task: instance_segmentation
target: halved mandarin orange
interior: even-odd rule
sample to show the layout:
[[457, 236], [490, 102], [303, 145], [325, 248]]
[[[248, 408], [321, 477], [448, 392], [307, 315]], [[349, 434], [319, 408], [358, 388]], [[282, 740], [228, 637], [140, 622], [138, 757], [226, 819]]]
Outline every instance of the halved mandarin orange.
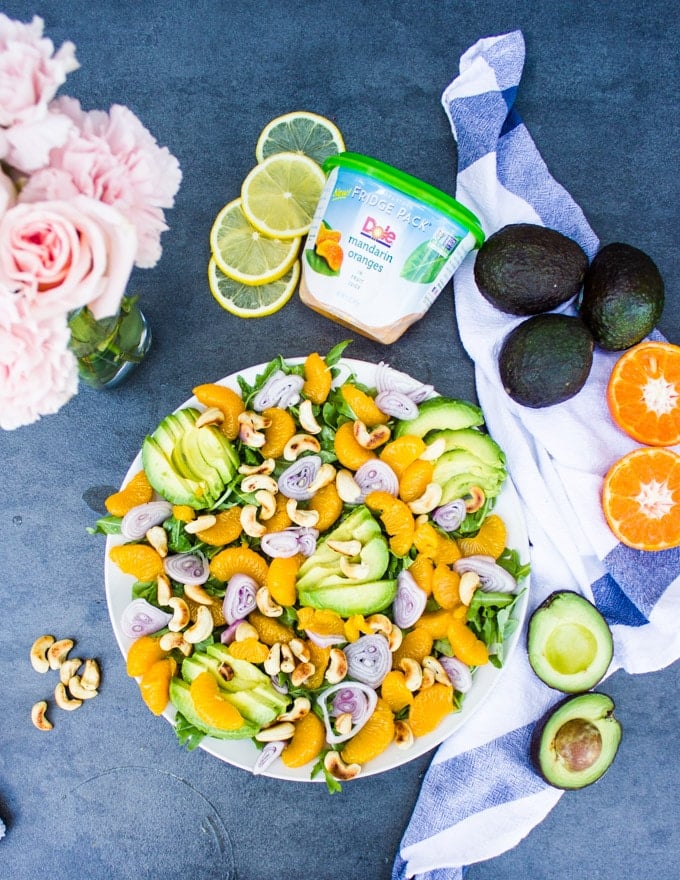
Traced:
[[419, 551], [408, 570], [420, 588], [425, 592], [428, 597], [432, 592], [432, 584], [434, 568], [434, 564], [433, 559]]
[[225, 420], [219, 425], [220, 429], [231, 441], [238, 436], [239, 430], [238, 416], [245, 410], [245, 405], [239, 394], [229, 387], [213, 383], [206, 383], [193, 388], [193, 392], [200, 403], [207, 407], [215, 407], [222, 411]]
[[265, 559], [254, 550], [245, 546], [227, 547], [214, 556], [210, 562], [210, 572], [214, 577], [226, 582], [235, 574], [244, 574], [250, 576], [261, 586], [265, 583], [268, 569], [268, 565]]
[[219, 686], [215, 677], [211, 672], [205, 671], [196, 676], [190, 684], [190, 694], [194, 708], [202, 720], [211, 726], [223, 730], [236, 730], [243, 725], [244, 720], [238, 709], [221, 694]]
[[407, 688], [405, 674], [400, 670], [392, 670], [384, 677], [381, 687], [381, 694], [382, 698], [387, 704], [392, 711], [396, 713], [413, 703], [413, 693]]
[[626, 351], [615, 364], [610, 377], [607, 390], [607, 400], [612, 417], [622, 430], [641, 443], [653, 446], [671, 446], [680, 443], [680, 346], [665, 342], [643, 342]]
[[287, 510], [287, 503], [289, 499], [282, 493], [277, 493], [275, 497], [276, 506], [274, 515], [264, 522], [268, 533], [282, 530], [292, 525], [292, 521]]
[[141, 470], [135, 474], [121, 490], [107, 497], [104, 503], [107, 510], [112, 516], [123, 516], [136, 506], [149, 502], [153, 496], [153, 490], [147, 479], [145, 472]]
[[365, 500], [366, 505], [370, 510], [378, 512], [389, 538], [390, 550], [397, 556], [405, 556], [412, 546], [415, 528], [415, 522], [411, 511], [405, 502], [383, 491], [373, 491], [368, 494]]
[[407, 466], [402, 473], [399, 482], [399, 495], [405, 502], [412, 502], [419, 498], [423, 495], [432, 479], [434, 467], [432, 462], [421, 459], [417, 459]]
[[331, 482], [317, 491], [310, 500], [308, 505], [309, 509], [319, 512], [319, 518], [315, 527], [320, 533], [328, 530], [336, 521], [340, 516], [343, 510], [343, 502], [337, 490], [335, 482]]
[[300, 553], [290, 557], [275, 557], [270, 561], [266, 581], [266, 585], [274, 601], [283, 606], [294, 606], [297, 597], [296, 580], [297, 572], [304, 558]]
[[128, 675], [132, 677], [141, 676], [158, 661], [165, 658], [168, 654], [160, 646], [159, 638], [148, 635], [136, 639], [129, 648], [126, 661], [126, 670]]
[[246, 661], [250, 663], [262, 663], [266, 660], [269, 653], [269, 648], [257, 638], [249, 637], [239, 641], [235, 641], [230, 645], [229, 652], [234, 658]]
[[327, 365], [321, 356], [318, 353], [314, 352], [308, 355], [305, 361], [304, 367], [305, 375], [305, 381], [302, 389], [305, 396], [315, 404], [321, 404], [325, 402], [331, 389], [332, 381], [332, 375], [331, 370]]
[[442, 563], [438, 563], [434, 569], [432, 585], [432, 595], [442, 609], [451, 610], [460, 604], [460, 595], [459, 591], [460, 577], [453, 569]]
[[248, 621], [257, 631], [259, 640], [265, 644], [271, 646], [278, 642], [289, 642], [295, 635], [293, 629], [287, 626], [277, 618], [269, 617], [263, 614], [258, 610], [254, 610], [248, 616]]
[[331, 648], [320, 646], [310, 640], [306, 640], [305, 644], [310, 655], [310, 662], [314, 667], [314, 673], [309, 677], [305, 683], [305, 687], [312, 691], [321, 687], [324, 681], [326, 671], [330, 661], [330, 654]]
[[426, 628], [417, 627], [405, 635], [400, 646], [393, 654], [393, 668], [399, 669], [401, 661], [407, 657], [421, 663], [425, 657], [431, 654], [434, 641], [434, 637]]
[[650, 551], [656, 551], [680, 546], [680, 455], [668, 449], [650, 448], [640, 448], [629, 453], [615, 463], [605, 477], [602, 492], [602, 504], [605, 517], [612, 531], [621, 542], [631, 548]]
[[478, 666], [485, 665], [489, 658], [487, 646], [470, 628], [463, 619], [456, 618], [454, 613], [453, 619], [447, 630], [447, 636], [455, 657], [470, 666]]

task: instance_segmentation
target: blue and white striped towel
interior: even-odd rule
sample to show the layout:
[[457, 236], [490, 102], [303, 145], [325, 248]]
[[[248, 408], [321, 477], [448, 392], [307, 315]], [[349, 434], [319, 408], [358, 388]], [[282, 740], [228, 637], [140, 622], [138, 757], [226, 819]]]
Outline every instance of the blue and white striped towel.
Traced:
[[[534, 410], [516, 405], [503, 391], [497, 368], [497, 351], [507, 332], [521, 320], [496, 311], [480, 294], [474, 282], [472, 254], [457, 272], [454, 282], [456, 316], [463, 345], [475, 364], [476, 389], [491, 433], [502, 446], [525, 512], [532, 550], [529, 613], [555, 589], [573, 589], [594, 600], [612, 627], [616, 651], [610, 672], [620, 668], [636, 674], [661, 668], [680, 657], [680, 548], [654, 553], [635, 551], [618, 544], [603, 518], [600, 503], [601, 478], [615, 460], [636, 446], [609, 418], [605, 401], [606, 382], [617, 355], [596, 351], [592, 372], [584, 389], [561, 406]], [[489, 859], [515, 846], [555, 805], [562, 793], [541, 781], [529, 764], [529, 743], [535, 720], [561, 696], [536, 679], [520, 646], [508, 663], [501, 684], [460, 730], [441, 745], [433, 758], [393, 869], [393, 880], [460, 880], [465, 865]], [[592, 258], [599, 243], [579, 207], [550, 174], [513, 105], [524, 63], [524, 37], [518, 32], [481, 40], [461, 56], [460, 73], [441, 97], [458, 144], [457, 198], [479, 217], [487, 235], [509, 223], [530, 222], [554, 228], [577, 240]]]

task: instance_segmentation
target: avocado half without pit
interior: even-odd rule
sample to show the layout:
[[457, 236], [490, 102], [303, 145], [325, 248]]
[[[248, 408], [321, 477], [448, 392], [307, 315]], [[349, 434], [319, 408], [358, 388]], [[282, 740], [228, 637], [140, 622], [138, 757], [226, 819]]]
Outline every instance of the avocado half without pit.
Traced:
[[529, 662], [536, 675], [549, 686], [566, 693], [580, 693], [590, 690], [603, 678], [611, 662], [613, 654], [613, 642], [611, 630], [599, 610], [584, 597], [572, 591], [559, 591], [552, 593], [533, 613], [528, 624], [527, 645]]
[[614, 715], [614, 703], [608, 695], [594, 692], [568, 697], [553, 708], [537, 726], [532, 737], [531, 750], [532, 759], [539, 773], [550, 784], [561, 789], [580, 789], [597, 781], [611, 765], [616, 755], [622, 736], [622, 727]]

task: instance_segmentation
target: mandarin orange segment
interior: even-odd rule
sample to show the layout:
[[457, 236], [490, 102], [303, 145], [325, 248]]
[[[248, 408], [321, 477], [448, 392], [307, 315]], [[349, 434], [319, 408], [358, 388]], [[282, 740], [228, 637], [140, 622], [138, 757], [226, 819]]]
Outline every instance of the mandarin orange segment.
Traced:
[[[329, 609], [314, 609], [310, 607], [301, 607], [298, 611], [298, 627], [304, 630], [308, 630], [320, 636], [335, 635], [344, 635], [345, 631], [345, 627], [343, 619], [337, 612]], [[364, 620], [366, 631], [370, 630]]]
[[423, 628], [433, 639], [443, 639], [447, 637], [448, 628], [453, 618], [452, 612], [443, 608], [438, 610], [424, 613], [418, 620], [416, 626], [417, 629]]
[[305, 683], [305, 687], [312, 691], [321, 687], [324, 682], [324, 677], [330, 661], [330, 647], [325, 647], [317, 645], [311, 640], [306, 640], [305, 643], [310, 655], [310, 662], [313, 664], [315, 671]]
[[370, 427], [386, 423], [389, 417], [379, 409], [372, 397], [351, 383], [346, 383], [341, 386], [341, 393], [345, 401], [354, 413], [355, 417]]
[[382, 698], [387, 704], [393, 713], [397, 713], [413, 703], [413, 694], [406, 686], [406, 678], [404, 673], [399, 670], [391, 670], [384, 679], [381, 686], [381, 694]]
[[434, 640], [433, 636], [425, 628], [418, 627], [405, 634], [401, 644], [397, 650], [393, 653], [393, 668], [399, 669], [401, 660], [405, 658], [409, 658], [421, 663], [425, 657], [431, 654]]
[[361, 446], [356, 439], [354, 435], [353, 422], [344, 422], [337, 430], [334, 439], [334, 450], [340, 464], [344, 467], [354, 471], [358, 470], [365, 463], [377, 457], [374, 452]]
[[109, 557], [123, 573], [134, 576], [138, 581], [149, 582], [153, 581], [164, 572], [163, 560], [156, 550], [147, 544], [124, 544], [112, 547], [109, 553]]
[[463, 619], [459, 619], [454, 617], [447, 630], [447, 634], [454, 656], [469, 666], [480, 666], [486, 664], [489, 658], [488, 651], [486, 644], [476, 636]]
[[317, 244], [327, 241], [331, 241], [339, 243], [341, 239], [341, 231], [331, 229], [322, 223], [317, 234], [316, 243]]
[[404, 501], [409, 502], [414, 501], [423, 495], [429, 483], [431, 482], [434, 469], [432, 462], [420, 459], [417, 459], [404, 469], [399, 481], [399, 495]]
[[282, 762], [289, 768], [298, 768], [316, 759], [321, 752], [325, 744], [325, 726], [319, 717], [314, 712], [310, 712], [295, 723], [295, 733], [284, 749], [281, 755]]
[[122, 517], [136, 506], [149, 502], [153, 496], [153, 490], [143, 470], [136, 473], [121, 490], [107, 497], [104, 503], [109, 514]]
[[260, 663], [264, 663], [269, 653], [269, 647], [252, 636], [241, 640], [232, 642], [229, 648], [229, 652], [234, 658], [246, 661], [255, 664]]
[[286, 444], [295, 434], [297, 429], [294, 419], [287, 410], [279, 407], [271, 407], [263, 411], [262, 415], [270, 423], [264, 428], [265, 442], [260, 451], [265, 458], [279, 458], [283, 455]]
[[248, 615], [248, 621], [257, 631], [259, 640], [270, 647], [277, 642], [289, 642], [295, 635], [293, 629], [287, 626], [276, 618], [268, 617], [256, 609]]
[[605, 517], [612, 531], [621, 542], [631, 548], [649, 551], [657, 551], [680, 546], [680, 455], [668, 449], [656, 448], [640, 448], [629, 453], [614, 464], [605, 477], [602, 493], [602, 504]]
[[169, 690], [170, 682], [177, 670], [177, 663], [172, 657], [166, 657], [157, 661], [143, 673], [139, 685], [142, 698], [149, 709], [154, 715], [161, 715], [169, 703]]
[[497, 514], [491, 514], [485, 519], [476, 535], [458, 538], [457, 544], [463, 556], [468, 556], [479, 554], [491, 556], [496, 559], [500, 556], [506, 546], [507, 536], [507, 531], [504, 521]]
[[239, 432], [238, 416], [245, 411], [245, 405], [239, 394], [231, 388], [213, 383], [206, 383], [193, 388], [193, 393], [202, 405], [209, 407], [216, 407], [221, 411], [225, 420], [219, 425], [219, 429], [231, 440], [235, 440]]
[[409, 551], [413, 543], [415, 524], [413, 515], [405, 502], [383, 491], [374, 491], [367, 495], [365, 502], [369, 509], [379, 512], [381, 520], [389, 537], [390, 550], [397, 556], [405, 556]]
[[440, 534], [431, 522], [427, 521], [418, 522], [414, 530], [413, 543], [419, 554], [428, 557], [432, 560], [437, 559], [440, 542]]
[[255, 551], [245, 546], [226, 548], [214, 556], [210, 562], [210, 569], [211, 575], [224, 582], [228, 581], [233, 575], [238, 573], [250, 576], [261, 586], [265, 584], [268, 568], [266, 560]]
[[394, 715], [385, 700], [379, 698], [372, 714], [364, 726], [346, 743], [341, 752], [342, 759], [348, 764], [357, 763], [361, 765], [375, 758], [384, 752], [394, 739]]
[[312, 401], [312, 403], [320, 405], [326, 401], [332, 385], [332, 375], [331, 370], [320, 355], [316, 351], [308, 355], [305, 361], [304, 368], [305, 379], [302, 390], [305, 397]]
[[340, 269], [344, 256], [343, 248], [336, 241], [325, 240], [320, 243], [317, 241], [315, 248], [316, 253], [324, 259], [328, 265], [330, 269], [336, 272]]
[[243, 529], [241, 523], [241, 507], [235, 506], [222, 511], [218, 511], [215, 515], [217, 521], [215, 524], [197, 533], [197, 538], [201, 541], [211, 546], [222, 546], [234, 542], [241, 536]]
[[269, 533], [283, 530], [293, 525], [287, 510], [288, 497], [280, 493], [275, 496], [276, 506], [274, 514], [267, 520], [263, 523]]
[[680, 346], [665, 342], [642, 342], [625, 352], [615, 364], [610, 377], [607, 390], [607, 400], [612, 417], [622, 430], [641, 443], [654, 446], [670, 446], [680, 443]]
[[244, 720], [237, 708], [222, 695], [215, 676], [208, 670], [197, 675], [190, 684], [190, 694], [195, 711], [205, 723], [213, 727], [223, 730], [236, 730], [243, 725]]
[[319, 512], [319, 518], [315, 527], [320, 533], [328, 530], [337, 520], [340, 516], [343, 510], [343, 502], [337, 490], [335, 482], [331, 482], [317, 491], [309, 501], [308, 508]]
[[126, 660], [126, 670], [128, 675], [132, 677], [137, 677], [142, 675], [158, 661], [165, 658], [168, 654], [160, 647], [159, 638], [148, 635], [136, 639], [129, 648]]
[[296, 582], [296, 576], [303, 559], [300, 553], [290, 557], [276, 557], [271, 560], [266, 579], [266, 585], [274, 601], [283, 606], [294, 606], [297, 597]]
[[444, 718], [454, 710], [453, 697], [453, 688], [440, 683], [436, 683], [430, 687], [422, 690], [416, 694], [408, 715], [408, 722], [415, 737], [421, 737], [435, 730]]
[[450, 536], [439, 534], [439, 540], [434, 561], [437, 563], [442, 563], [447, 565], [451, 565], [463, 555], [456, 539]]
[[173, 505], [172, 512], [174, 518], [179, 521], [187, 523], [193, 521], [196, 516], [196, 511], [187, 505]]
[[404, 435], [387, 443], [381, 450], [379, 455], [380, 459], [389, 465], [399, 478], [406, 468], [411, 464], [416, 461], [419, 457], [427, 448], [423, 439], [414, 435]]
[[434, 562], [430, 557], [422, 553], [418, 553], [408, 570], [411, 574], [420, 588], [425, 592], [428, 597], [432, 594], [432, 584], [434, 569]]
[[432, 594], [434, 598], [441, 607], [446, 610], [451, 610], [460, 604], [460, 595], [459, 591], [460, 577], [457, 573], [443, 563], [439, 563], [435, 567], [432, 584]]

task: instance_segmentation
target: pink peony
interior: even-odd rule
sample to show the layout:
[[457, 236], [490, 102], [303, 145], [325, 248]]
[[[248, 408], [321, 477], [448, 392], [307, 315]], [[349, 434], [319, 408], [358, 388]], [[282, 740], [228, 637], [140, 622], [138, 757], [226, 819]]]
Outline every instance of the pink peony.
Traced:
[[165, 147], [159, 147], [155, 139], [130, 110], [122, 105], [113, 105], [109, 113], [97, 110], [84, 112], [77, 100], [63, 97], [53, 102], [53, 109], [71, 120], [73, 127], [64, 145], [51, 151], [48, 166], [32, 175], [21, 194], [20, 200], [70, 199], [78, 192], [114, 207], [136, 227], [139, 248], [134, 259], [139, 268], [152, 268], [161, 256], [160, 236], [167, 228], [162, 208], [171, 208], [182, 177], [178, 161]]
[[29, 313], [37, 320], [50, 320], [56, 316], [63, 317], [72, 310], [87, 305], [96, 319], [116, 314], [130, 276], [137, 247], [136, 233], [130, 223], [114, 209], [84, 196], [78, 196], [70, 201], [52, 201], [18, 204], [6, 212], [0, 219], [0, 286], [14, 292], [20, 299], [24, 313]]
[[37, 421], [41, 416], [57, 412], [77, 391], [78, 378], [77, 361], [68, 347], [70, 336], [64, 315], [56, 315], [50, 319], [39, 321], [32, 315], [24, 313], [20, 297], [8, 290], [0, 288], [0, 429], [9, 430]]
[[17, 197], [16, 189], [11, 179], [0, 169], [0, 218], [10, 208], [16, 203]]
[[0, 12], [0, 157], [23, 172], [29, 172], [46, 163], [50, 149], [65, 142], [71, 123], [67, 117], [48, 106], [65, 80], [67, 74], [79, 67], [75, 54], [75, 45], [69, 41], [65, 42], [55, 54], [52, 41], [43, 37], [43, 20], [36, 16], [30, 24], [13, 21]]

